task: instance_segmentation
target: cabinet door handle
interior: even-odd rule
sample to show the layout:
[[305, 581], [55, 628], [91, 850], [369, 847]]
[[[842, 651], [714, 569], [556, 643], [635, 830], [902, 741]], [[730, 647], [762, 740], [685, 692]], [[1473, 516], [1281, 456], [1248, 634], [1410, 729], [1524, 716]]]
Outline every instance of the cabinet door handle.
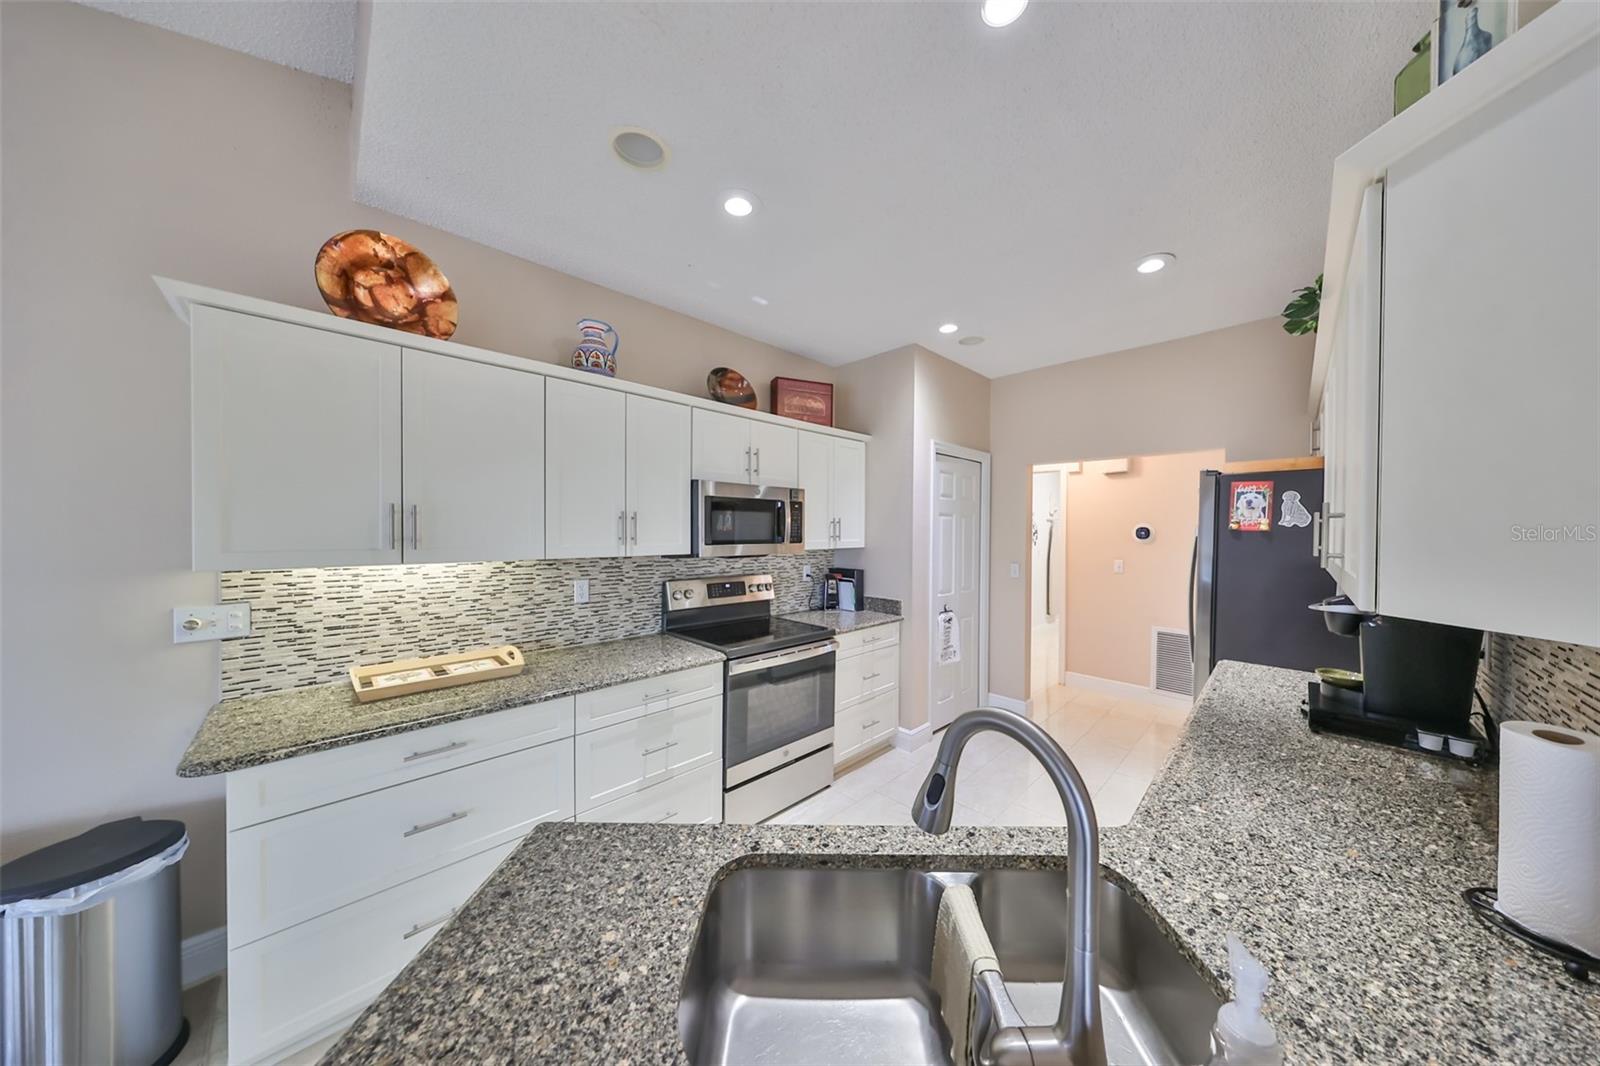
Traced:
[[642, 701], [646, 703], [665, 698], [674, 694], [676, 690], [669, 688], [659, 693], [653, 694], [647, 694], [642, 697]]
[[415, 924], [411, 929], [403, 934], [402, 939], [409, 939], [429, 929], [442, 924], [450, 919], [455, 912], [455, 908], [442, 915], [429, 921]]
[[641, 756], [646, 756], [662, 752], [678, 745], [677, 741], [670, 741], [662, 745], [654, 748], [648, 748], [641, 751]]
[[617, 531], [617, 538], [619, 546], [626, 544], [626, 534], [625, 530], [626, 518], [626, 510], [618, 512]]
[[760, 449], [756, 447], [753, 451], [753, 474], [758, 480], [760, 476]]
[[413, 503], [410, 508], [411, 515], [412, 535], [412, 546], [413, 550], [420, 550], [420, 535], [418, 515], [419, 515], [419, 508], [417, 504]]
[[880, 720], [876, 719], [863, 723], [862, 730], [864, 731], [879, 724]]
[[398, 503], [390, 502], [388, 506], [388, 546], [391, 551], [399, 548], [402, 535], [398, 529], [400, 510]]
[[638, 515], [635, 510], [630, 516], [631, 529], [630, 540], [633, 545], [638, 545]]
[[416, 825], [402, 834], [403, 838], [409, 838], [452, 823], [463, 819], [470, 814], [470, 810], [456, 811], [444, 817], [431, 822]]
[[403, 758], [401, 762], [406, 763], [461, 749], [468, 746], [468, 741], [453, 741], [436, 748], [412, 753]]
[[747, 447], [746, 452], [746, 481], [753, 480], [752, 448]]
[[877, 678], [881, 676], [881, 672], [874, 672], [874, 673], [863, 675], [862, 678], [863, 682], [869, 681]]
[[1322, 560], [1322, 528], [1323, 516], [1320, 508], [1319, 511], [1313, 514], [1313, 556], [1319, 560]]
[[656, 824], [664, 823], [677, 816], [678, 813], [675, 809], [667, 812], [661, 817], [655, 820]]

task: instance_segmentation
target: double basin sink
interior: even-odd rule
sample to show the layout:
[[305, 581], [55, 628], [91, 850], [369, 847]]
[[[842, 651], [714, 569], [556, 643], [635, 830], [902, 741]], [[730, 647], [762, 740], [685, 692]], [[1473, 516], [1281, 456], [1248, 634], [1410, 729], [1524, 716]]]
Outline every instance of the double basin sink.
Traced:
[[[935, 925], [942, 891], [949, 885], [971, 885], [1011, 1000], [1028, 1024], [1052, 1024], [1060, 1002], [1066, 949], [1067, 879], [1065, 871], [1001, 868], [962, 873], [880, 868], [756, 868], [733, 870], [714, 887], [706, 906], [685, 974], [677, 1020], [685, 1051], [692, 1064], [842, 1064], [951, 1063], [951, 1042], [930, 977]], [[1202, 1064], [1210, 1058], [1209, 1035], [1220, 1001], [1211, 981], [1183, 955], [1141, 903], [1104, 876], [1097, 883], [1100, 909], [1098, 979], [1108, 1064]]]

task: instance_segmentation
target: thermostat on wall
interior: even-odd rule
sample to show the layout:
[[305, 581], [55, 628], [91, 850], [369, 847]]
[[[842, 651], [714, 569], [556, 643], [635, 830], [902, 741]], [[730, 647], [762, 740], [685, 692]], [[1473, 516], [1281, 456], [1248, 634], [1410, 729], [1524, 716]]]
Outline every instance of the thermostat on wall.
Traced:
[[1134, 540], [1142, 542], [1149, 541], [1153, 538], [1153, 529], [1148, 525], [1140, 524], [1133, 527], [1132, 535]]

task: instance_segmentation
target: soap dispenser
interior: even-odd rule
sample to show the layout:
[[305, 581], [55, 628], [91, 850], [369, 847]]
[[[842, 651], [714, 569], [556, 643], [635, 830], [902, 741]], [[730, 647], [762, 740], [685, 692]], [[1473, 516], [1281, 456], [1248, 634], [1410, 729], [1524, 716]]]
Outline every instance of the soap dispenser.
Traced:
[[1268, 985], [1268, 975], [1263, 965], [1253, 957], [1236, 935], [1229, 933], [1227, 937], [1229, 964], [1236, 998], [1220, 1007], [1212, 1034], [1213, 1054], [1209, 1066], [1281, 1066], [1285, 1058], [1274, 1028], [1261, 1013], [1264, 994]]

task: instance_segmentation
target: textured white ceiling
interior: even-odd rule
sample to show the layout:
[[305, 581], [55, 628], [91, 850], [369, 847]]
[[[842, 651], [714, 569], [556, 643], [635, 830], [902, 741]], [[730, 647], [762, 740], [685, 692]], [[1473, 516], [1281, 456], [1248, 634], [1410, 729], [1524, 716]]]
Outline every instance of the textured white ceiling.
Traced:
[[[915, 341], [991, 377], [1271, 316], [1320, 269], [1332, 159], [1389, 116], [1392, 78], [1433, 16], [1430, 1], [1033, 3], [1015, 25], [997, 32], [981, 24], [975, 3], [445, 3], [377, 1], [371, 10], [355, 165], [357, 199], [836, 365]], [[355, 4], [238, 2], [93, 4], [313, 72], [349, 80], [354, 66]], [[611, 132], [634, 124], [655, 130], [670, 144], [672, 162], [660, 172], [631, 171], [610, 153]], [[721, 213], [723, 192], [750, 189], [762, 208], [742, 222]], [[1135, 274], [1133, 262], [1151, 250], [1177, 253], [1177, 266], [1151, 278]], [[955, 343], [967, 333], [989, 338], [978, 348]], [[945, 320], [962, 326], [952, 337], [934, 331]]]
[[78, 0], [86, 6], [106, 11], [303, 71], [350, 83], [355, 75], [356, 0]]

